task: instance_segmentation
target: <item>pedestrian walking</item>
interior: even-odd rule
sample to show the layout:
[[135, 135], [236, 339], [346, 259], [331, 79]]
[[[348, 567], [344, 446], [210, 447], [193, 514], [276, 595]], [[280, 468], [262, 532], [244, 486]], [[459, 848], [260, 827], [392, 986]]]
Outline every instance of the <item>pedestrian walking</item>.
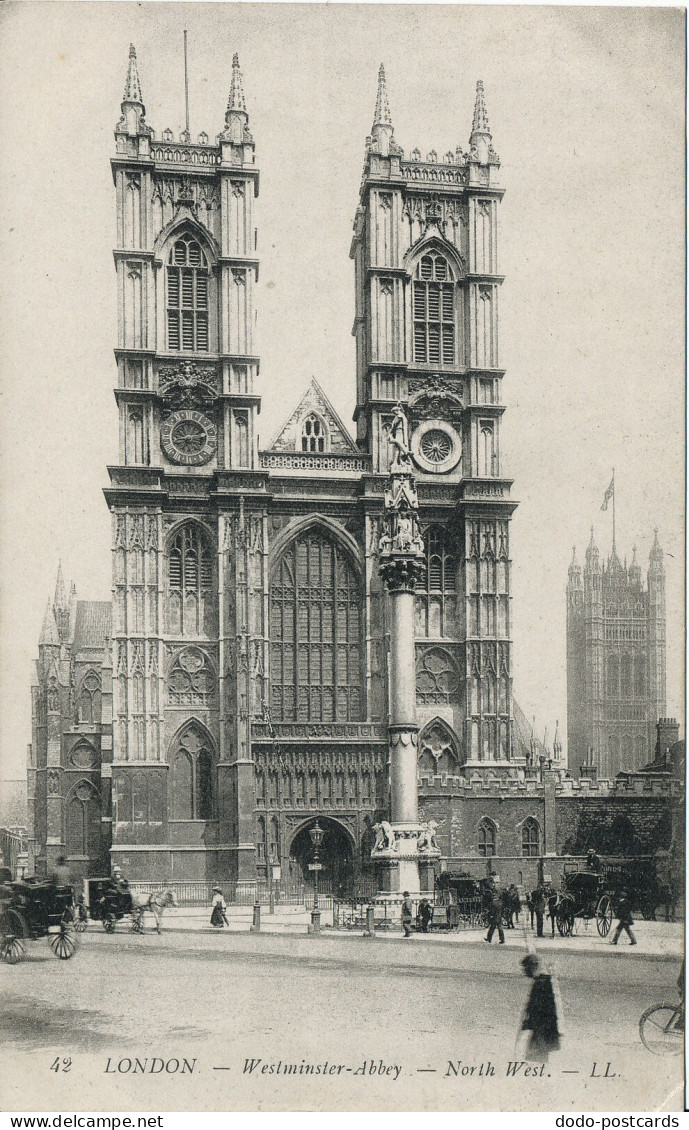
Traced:
[[412, 931], [413, 907], [408, 891], [403, 891], [403, 901], [401, 909], [401, 920], [405, 938], [411, 937]]
[[213, 887], [212, 912], [210, 922], [211, 926], [218, 928], [222, 928], [223, 924], [229, 926], [229, 922], [226, 916], [226, 905], [220, 886]]
[[491, 944], [494, 933], [497, 928], [499, 939], [499, 943], [504, 945], [505, 941], [504, 932], [502, 926], [502, 921], [503, 903], [499, 894], [496, 890], [493, 895], [488, 913], [488, 918], [489, 928], [485, 941]]
[[617, 909], [617, 913], [618, 921], [612, 941], [612, 945], [617, 945], [620, 935], [624, 929], [629, 936], [631, 945], [636, 945], [637, 943], [631, 928], [634, 923], [631, 904], [626, 891], [621, 891]]
[[544, 918], [546, 907], [546, 902], [545, 893], [542, 887], [539, 887], [533, 894], [534, 911], [536, 920], [536, 929], [538, 937], [543, 937], [543, 930]]
[[550, 1054], [559, 1049], [562, 1032], [562, 1010], [556, 978], [553, 974], [541, 971], [537, 955], [530, 953], [522, 961], [522, 967], [526, 976], [533, 981], [523, 1012], [518, 1039], [525, 1033], [529, 1033], [523, 1055], [525, 1059], [540, 1062], [546, 1062]]
[[533, 931], [534, 925], [534, 917], [535, 913], [534, 900], [535, 891], [529, 891], [526, 896], [526, 904], [530, 918], [530, 926]]
[[424, 898], [419, 905], [419, 919], [422, 932], [427, 933], [429, 932], [429, 928], [433, 915], [433, 910], [428, 900]]

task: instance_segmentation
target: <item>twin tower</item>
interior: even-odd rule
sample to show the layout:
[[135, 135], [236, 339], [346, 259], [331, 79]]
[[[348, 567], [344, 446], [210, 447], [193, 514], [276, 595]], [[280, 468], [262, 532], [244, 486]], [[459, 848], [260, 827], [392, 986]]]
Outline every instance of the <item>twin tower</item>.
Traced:
[[[105, 493], [112, 516], [112, 742], [99, 740], [93, 775], [109, 841], [101, 847], [133, 877], [253, 881], [281, 861], [284, 880], [305, 870], [314, 819], [325, 829], [330, 874], [348, 879], [369, 868], [374, 824], [389, 819], [389, 686], [390, 599], [379, 575], [380, 540], [398, 404], [406, 420], [423, 546], [415, 589], [412, 694], [418, 762], [455, 775], [515, 774], [521, 763], [513, 748], [509, 522], [515, 506], [501, 465], [502, 371], [498, 349], [498, 170], [480, 81], [467, 150], [405, 154], [395, 138], [382, 66], [354, 228], [356, 379], [355, 440], [315, 379], [311, 381], [268, 448], [257, 447], [259, 356], [255, 333], [258, 270], [255, 209], [260, 179], [238, 60], [235, 55], [224, 127], [218, 137], [156, 134], [147, 123], [135, 52], [132, 47], [112, 166], [117, 199], [118, 379], [120, 455]], [[265, 376], [274, 391], [296, 389], [304, 374], [272, 373]], [[63, 757], [67, 768], [74, 722], [65, 728]]]

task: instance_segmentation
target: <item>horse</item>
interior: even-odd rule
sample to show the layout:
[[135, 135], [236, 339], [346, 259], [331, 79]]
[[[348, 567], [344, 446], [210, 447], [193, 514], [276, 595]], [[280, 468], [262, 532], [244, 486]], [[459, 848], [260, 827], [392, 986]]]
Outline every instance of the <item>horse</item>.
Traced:
[[132, 904], [132, 915], [134, 928], [143, 933], [144, 917], [144, 912], [148, 911], [154, 915], [157, 934], [161, 934], [161, 925], [164, 909], [170, 906], [178, 906], [174, 893], [171, 889], [165, 889], [150, 894], [147, 898], [140, 899], [133, 895]]

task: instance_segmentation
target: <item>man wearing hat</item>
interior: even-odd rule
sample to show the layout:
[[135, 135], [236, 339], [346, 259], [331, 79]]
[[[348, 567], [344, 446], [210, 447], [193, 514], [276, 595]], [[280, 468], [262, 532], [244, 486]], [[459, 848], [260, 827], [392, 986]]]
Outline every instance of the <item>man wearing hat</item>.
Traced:
[[617, 945], [622, 930], [625, 930], [630, 939], [630, 945], [637, 945], [636, 940], [631, 929], [633, 922], [631, 903], [625, 890], [620, 891], [620, 897], [617, 908], [617, 913], [618, 921], [612, 941], [612, 945]]

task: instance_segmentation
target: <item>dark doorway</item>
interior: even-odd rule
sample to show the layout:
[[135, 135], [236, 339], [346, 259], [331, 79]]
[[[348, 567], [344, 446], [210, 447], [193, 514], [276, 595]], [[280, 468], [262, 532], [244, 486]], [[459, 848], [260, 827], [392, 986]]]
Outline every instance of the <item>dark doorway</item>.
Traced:
[[[350, 893], [353, 885], [354, 875], [353, 857], [351, 839], [342, 826], [335, 821], [326, 817], [319, 817], [318, 821], [324, 832], [323, 842], [319, 850], [319, 858], [323, 868], [319, 874], [319, 890], [342, 897]], [[316, 822], [315, 818], [297, 833], [291, 845], [289, 865], [292, 877], [302, 881], [311, 889], [314, 884], [314, 873], [309, 870], [308, 864], [314, 862], [314, 849], [310, 834], [310, 830]]]

